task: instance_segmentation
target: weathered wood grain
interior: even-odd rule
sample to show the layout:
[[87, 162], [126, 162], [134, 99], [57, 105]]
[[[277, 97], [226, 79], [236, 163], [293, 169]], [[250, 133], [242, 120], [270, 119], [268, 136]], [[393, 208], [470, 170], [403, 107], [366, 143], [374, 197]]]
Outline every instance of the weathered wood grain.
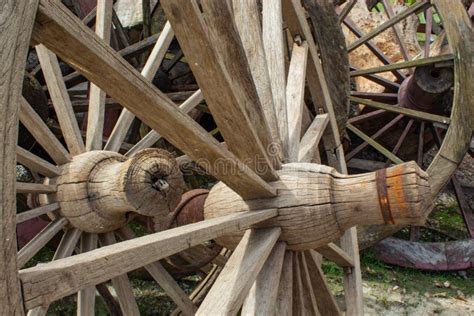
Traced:
[[339, 247], [333, 243], [329, 243], [329, 244], [324, 246], [317, 249], [316, 250], [327, 259], [332, 261], [338, 265], [342, 267], [353, 267], [354, 265], [354, 260], [343, 250]]
[[39, 157], [26, 150], [19, 146], [16, 146], [16, 154], [17, 162], [23, 165], [33, 171], [37, 172], [42, 175], [49, 177], [55, 177], [61, 175], [61, 169], [58, 167]]
[[18, 224], [26, 221], [33, 218], [46, 214], [46, 213], [53, 212], [59, 209], [59, 204], [57, 203], [53, 203], [46, 205], [42, 206], [20, 213], [16, 215], [16, 223]]
[[327, 114], [318, 114], [314, 119], [306, 132], [302, 138], [300, 142], [300, 147], [298, 157], [298, 161], [303, 162], [312, 162], [313, 159], [318, 152], [319, 151], [318, 146], [328, 124], [329, 119]]
[[[77, 298], [78, 301], [77, 306], [77, 314], [80, 316], [84, 316], [91, 315], [95, 314], [95, 294], [96, 290], [95, 286], [89, 286], [91, 287], [84, 288], [78, 291]], [[81, 237], [80, 246], [80, 253], [86, 253], [95, 249], [98, 247], [98, 235], [93, 233], [83, 233]]]
[[289, 315], [292, 313], [293, 305], [292, 307], [293, 301], [293, 257], [294, 253], [291, 251], [286, 251], [285, 254], [282, 269], [280, 280], [278, 288], [277, 298], [275, 306], [275, 315]]

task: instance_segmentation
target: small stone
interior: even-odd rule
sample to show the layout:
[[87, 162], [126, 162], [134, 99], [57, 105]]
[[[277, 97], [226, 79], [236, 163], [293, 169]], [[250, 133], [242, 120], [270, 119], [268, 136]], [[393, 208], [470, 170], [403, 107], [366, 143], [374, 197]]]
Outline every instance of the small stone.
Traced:
[[392, 289], [393, 291], [397, 291], [395, 290], [399, 289], [399, 286], [395, 285]]
[[445, 281], [443, 284], [444, 287], [446, 288], [450, 288], [450, 286], [451, 286], [449, 281]]

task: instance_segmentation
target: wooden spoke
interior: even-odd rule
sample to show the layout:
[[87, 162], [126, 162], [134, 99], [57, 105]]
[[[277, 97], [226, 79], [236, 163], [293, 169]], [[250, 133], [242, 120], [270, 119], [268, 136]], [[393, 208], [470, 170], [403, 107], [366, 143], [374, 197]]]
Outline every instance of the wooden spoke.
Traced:
[[[256, 88], [251, 78], [251, 74], [245, 53], [238, 33], [232, 20], [230, 9], [225, 1], [202, 1], [203, 16], [195, 0], [185, 0], [175, 1], [168, 0], [160, 2], [170, 21], [186, 57], [220, 132], [223, 136], [229, 149], [233, 153], [253, 170], [258, 171], [262, 178], [268, 181], [274, 181], [278, 179], [275, 169], [280, 169], [279, 157], [268, 154], [272, 141]], [[204, 24], [203, 15], [206, 20], [206, 27]]]
[[[401, 113], [400, 115], [399, 115], [371, 136], [370, 138], [374, 140], [381, 136], [391, 128], [404, 117]], [[358, 146], [350, 152], [345, 156], [348, 161], [350, 160], [358, 153], [369, 145], [366, 141]], [[352, 125], [353, 124], [349, 122], [349, 124], [351, 124]]]
[[[153, 130], [146, 135], [134, 146], [125, 154], [129, 156], [143, 149], [150, 147], [158, 141], [162, 137], [159, 133]], [[190, 96], [186, 101], [182, 103], [179, 107], [183, 112], [188, 113], [201, 103], [204, 99], [201, 90], [198, 90]]]
[[350, 71], [350, 76], [353, 77], [365, 75], [385, 72], [399, 69], [403, 69], [423, 66], [430, 65], [434, 64], [434, 65], [442, 63], [453, 61], [453, 57], [452, 53], [447, 55], [443, 55], [418, 59], [402, 62], [395, 63], [377, 67], [366, 69], [354, 71]]
[[[317, 304], [316, 297], [310, 277], [305, 257], [303, 252], [298, 252], [298, 257], [299, 269], [301, 277], [302, 288], [303, 302], [304, 315], [321, 315]], [[322, 293], [318, 293], [319, 296]]]
[[402, 114], [408, 116], [412, 118], [424, 120], [432, 122], [436, 122], [444, 124], [450, 124], [450, 118], [438, 115], [420, 111], [387, 104], [368, 100], [354, 97], [350, 97], [350, 101], [354, 103], [358, 103], [366, 105], [374, 108], [381, 109], [394, 113]]
[[302, 39], [307, 41], [309, 52], [308, 68], [306, 74], [310, 92], [314, 103], [320, 107], [323, 107], [329, 118], [329, 125], [331, 128], [332, 133], [328, 139], [331, 143], [331, 148], [336, 148], [340, 146], [340, 135], [338, 130], [336, 118], [333, 105], [319, 56], [317, 47], [308, 24], [306, 20], [305, 11], [299, 0], [283, 0], [283, 11], [286, 22], [290, 31], [294, 36], [299, 35]]
[[[387, 89], [391, 91], [398, 91], [401, 85], [397, 83], [384, 78], [380, 76], [371, 74], [372, 75], [362, 75], [364, 78], [382, 86]], [[355, 66], [350, 66], [350, 70], [352, 71], [356, 71], [358, 70]]]
[[425, 127], [425, 123], [423, 120], [420, 124], [420, 130], [418, 135], [418, 139], [417, 158], [417, 162], [420, 167], [424, 166], [423, 165], [424, 144]]
[[[411, 59], [407, 48], [403, 39], [402, 30], [401, 32], [400, 25], [396, 24], [392, 26], [392, 30], [393, 30], [398, 43], [401, 49], [401, 52], [405, 61], [407, 61]], [[386, 12], [389, 19], [392, 19], [395, 15], [391, 4], [386, 0], [382, 0], [383, 7], [384, 7]]]
[[280, 278], [284, 260], [286, 245], [284, 242], [278, 242], [273, 249], [270, 255], [267, 259], [262, 269], [258, 275], [256, 280], [247, 296], [242, 308], [242, 315], [270, 315], [274, 314], [278, 291], [278, 287], [280, 282]]
[[338, 16], [338, 23], [341, 24], [346, 18], [354, 6], [357, 2], [357, 0], [349, 0], [351, 1], [347, 2], [343, 9], [340, 12]]
[[274, 1], [262, 1], [262, 33], [263, 43], [270, 81], [271, 88], [273, 97], [274, 107], [282, 148], [285, 157], [287, 156], [288, 148], [288, 126], [286, 102], [286, 77], [285, 54], [285, 47], [283, 33], [282, 0]]
[[[407, 136], [414, 122], [414, 121], [412, 118], [407, 124], [400, 137], [392, 151], [392, 154], [397, 155], [398, 152], [403, 143]], [[388, 167], [390, 163], [390, 160], [387, 160], [385, 164], [386, 167]]]
[[37, 217], [45, 214], [51, 212], [53, 212], [59, 209], [59, 204], [57, 203], [53, 203], [51, 204], [50, 204], [38, 207], [25, 212], [19, 213], [16, 216], [16, 223], [18, 224]]
[[[89, 109], [87, 117], [87, 124], [86, 147], [87, 150], [97, 150], [102, 149], [103, 132], [105, 111], [105, 105], [106, 93], [93, 83], [91, 83], [89, 93]], [[113, 0], [98, 0], [97, 3], [95, 29], [96, 33], [105, 43], [109, 44], [111, 36], [113, 3]]]
[[385, 114], [387, 112], [384, 110], [375, 110], [368, 113], [356, 116], [348, 119], [348, 122], [352, 124], [354, 124], [362, 122], [366, 120], [371, 119], [377, 118]]
[[[151, 81], [155, 75], [164, 58], [167, 51], [174, 37], [174, 33], [169, 22], [167, 22], [164, 27], [152, 51], [149, 56], [141, 73], [146, 80]], [[127, 134], [128, 131], [135, 117], [130, 111], [124, 108], [121, 113], [119, 118], [103, 150], [118, 151]]]
[[[389, 57], [386, 56], [373, 42], [369, 40], [365, 44], [368, 49], [385, 65], [389, 65], [393, 63], [392, 62]], [[364, 34], [362, 30], [349, 18], [346, 18], [344, 23], [347, 27], [357, 38], [361, 38]], [[400, 81], [404, 80], [406, 76], [401, 71], [397, 69], [392, 71], [393, 75]]]
[[48, 177], [55, 177], [61, 175], [61, 169], [58, 167], [35, 155], [19, 146], [17, 146], [16, 149], [17, 158], [17, 162], [23, 165], [29, 169], [36, 172]]
[[66, 164], [70, 159], [70, 155], [44, 122], [27, 101], [21, 96], [20, 103], [20, 110], [18, 115], [21, 122], [33, 136], [36, 140], [46, 151], [57, 164]]
[[320, 260], [318, 260], [317, 255], [314, 251], [305, 251], [303, 255], [305, 259], [306, 268], [308, 269], [308, 273], [313, 290], [315, 294], [315, 298], [321, 315], [342, 315], [340, 310], [334, 297], [331, 292], [323, 272], [320, 266]]
[[370, 145], [387, 158], [397, 164], [399, 164], [403, 163], [403, 161], [395, 155], [393, 154], [387, 149], [370, 137], [354, 126], [348, 122], [347, 127], [347, 128]]
[[432, 31], [433, 21], [433, 8], [431, 7], [425, 10], [425, 22], [426, 20], [425, 29], [425, 34], [424, 53], [424, 57], [427, 58], [430, 56], [431, 35]]
[[377, 27], [370, 32], [366, 34], [348, 46], [348, 52], [350, 52], [362, 45], [379, 34], [401, 21], [405, 19], [412, 14], [418, 11], [422, 11], [431, 6], [430, 1], [425, 0], [421, 0], [411, 6], [399, 14], [390, 19]]
[[57, 57], [44, 46], [42, 45], [36, 46], [36, 50], [52, 102], [66, 143], [70, 153], [76, 155], [83, 153], [85, 149], [80, 130], [78, 125], [61, 71]]
[[18, 193], [29, 194], [29, 193], [36, 194], [43, 194], [52, 193], [56, 192], [56, 185], [49, 185], [34, 183], [16, 182], [16, 192]]
[[[73, 252], [81, 235], [81, 231], [77, 228], [73, 228], [65, 231], [59, 244], [54, 256], [52, 260], [57, 260], [62, 258], [69, 257]], [[49, 306], [40, 306], [28, 311], [28, 316], [42, 316], [46, 315], [48, 310]]]
[[[96, 290], [95, 286], [90, 286], [82, 289], [78, 292], [77, 315], [83, 316], [95, 314], [95, 294]], [[83, 233], [81, 238], [80, 251], [83, 255], [87, 255], [93, 250], [97, 248], [98, 244], [98, 235], [90, 233]]]
[[327, 259], [333, 262], [342, 267], [352, 267], [354, 266], [354, 262], [352, 258], [343, 250], [339, 247], [333, 243], [331, 243], [323, 247], [318, 248], [317, 251], [318, 252]]
[[286, 251], [285, 254], [282, 269], [278, 290], [276, 303], [275, 310], [275, 315], [289, 315], [292, 313], [293, 305], [292, 307], [293, 301], [293, 257], [294, 253], [291, 251]]
[[23, 266], [35, 255], [60, 231], [68, 224], [68, 220], [64, 218], [61, 218], [50, 223], [18, 252], [17, 260], [19, 268]]
[[[247, 293], [253, 284], [281, 233], [281, 228], [270, 228], [266, 229], [253, 229], [246, 232], [239, 244], [232, 254], [213, 286], [197, 311], [196, 315], [235, 315], [241, 307]], [[233, 285], [229, 289], [229, 284]]]
[[208, 240], [213, 239], [232, 232], [247, 228], [251, 225], [273, 217], [277, 215], [277, 209], [271, 209], [262, 211], [240, 213], [200, 222], [133, 239], [75, 256], [32, 268], [21, 270], [20, 277], [23, 282], [25, 303], [28, 308], [43, 304], [47, 304], [57, 299], [74, 293], [83, 288], [106, 281], [116, 276], [151, 263]]
[[351, 96], [359, 98], [363, 98], [368, 99], [379, 102], [387, 102], [396, 103], [398, 100], [398, 94], [396, 93], [379, 93], [369, 92], [351, 91]]
[[[187, 294], [182, 290], [173, 278], [160, 263], [157, 261], [150, 264], [144, 266], [145, 268], [160, 286], [173, 300], [181, 311], [186, 315], [194, 315], [196, 308], [193, 303], [189, 298]], [[117, 232], [120, 237], [124, 240], [132, 239], [136, 237], [131, 229], [127, 227], [123, 227]]]
[[259, 8], [255, 1], [245, 1], [233, 0], [233, 13], [236, 27], [239, 33], [248, 61], [252, 75], [266, 120], [267, 120], [271, 135], [272, 140], [278, 149], [281, 149], [281, 142], [279, 134], [277, 118], [275, 112], [271, 83], [263, 44], [262, 31]]
[[315, 155], [318, 150], [318, 146], [325, 130], [329, 121], [328, 114], [318, 114], [315, 118], [301, 140], [298, 158], [298, 161], [303, 162], [311, 162]]
[[293, 300], [292, 305], [292, 315], [305, 315], [305, 310], [303, 292], [303, 286], [300, 266], [299, 262], [300, 260], [296, 251], [293, 255], [293, 292], [292, 290], [293, 295], [292, 300]]
[[[136, 301], [133, 295], [133, 291], [129, 280], [127, 274], [123, 274], [112, 278], [112, 284], [116, 292], [122, 311], [124, 315], [140, 315]], [[113, 232], [109, 232], [104, 234], [99, 235], [99, 239], [102, 247], [110, 245], [117, 243]]]
[[307, 65], [308, 47], [306, 41], [300, 44], [294, 43], [292, 51], [292, 55], [288, 75], [286, 91], [288, 126], [288, 157], [290, 162], [294, 162], [298, 161], [298, 157], [300, 144], [300, 138], [302, 125], [302, 121], [304, 101], [305, 77]]
[[[84, 75], [103, 89], [118, 102], [127, 108], [145, 123], [158, 132], [175, 146], [187, 154], [205, 169], [246, 198], [269, 197], [275, 195], [275, 190], [266, 183], [220, 144], [192, 119], [181, 111], [177, 110], [173, 102], [146, 80], [114, 51], [110, 47], [103, 45], [91, 31], [86, 27], [61, 4], [51, 0], [41, 0], [37, 20], [45, 23], [38, 23], [33, 33], [34, 39], [43, 44], [53, 51], [66, 62], [76, 65]], [[220, 90], [219, 95], [226, 94]], [[233, 134], [239, 134], [234, 129]], [[102, 76], [105, 72], [109, 76]]]

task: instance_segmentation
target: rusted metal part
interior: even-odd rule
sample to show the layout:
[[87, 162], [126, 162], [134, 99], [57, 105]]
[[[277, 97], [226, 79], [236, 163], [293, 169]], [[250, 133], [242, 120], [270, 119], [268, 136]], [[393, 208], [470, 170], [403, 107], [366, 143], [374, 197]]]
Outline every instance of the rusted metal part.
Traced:
[[377, 190], [381, 212], [384, 220], [385, 224], [395, 224], [392, 214], [389, 200], [388, 195], [386, 181], [386, 169], [381, 169], [376, 172], [376, 180]]
[[434, 271], [448, 271], [469, 269], [474, 267], [474, 239], [463, 240], [443, 242], [416, 242], [404, 240], [392, 237], [390, 237], [381, 241], [374, 246], [372, 248], [377, 258], [387, 263], [404, 267], [418, 269]]
[[451, 103], [452, 88], [454, 83], [454, 76], [453, 69], [449, 67], [437, 68], [433, 65], [416, 68], [414, 75], [404, 80], [398, 93], [398, 99], [400, 106], [431, 113], [442, 114], [446, 111]]
[[209, 193], [209, 190], [201, 189], [197, 189], [186, 192], [182, 195], [181, 200], [177, 206], [174, 210], [170, 215], [170, 219], [168, 223], [168, 228], [177, 226], [181, 226], [193, 223], [204, 220], [203, 212], [205, 199]]

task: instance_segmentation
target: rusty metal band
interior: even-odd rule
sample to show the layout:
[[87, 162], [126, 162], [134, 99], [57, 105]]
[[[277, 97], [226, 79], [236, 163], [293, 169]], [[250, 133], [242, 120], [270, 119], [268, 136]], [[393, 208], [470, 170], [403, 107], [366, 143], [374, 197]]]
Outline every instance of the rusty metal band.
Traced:
[[386, 169], [381, 169], [376, 172], [376, 182], [380, 208], [385, 224], [395, 224], [392, 214], [387, 190], [386, 179]]

